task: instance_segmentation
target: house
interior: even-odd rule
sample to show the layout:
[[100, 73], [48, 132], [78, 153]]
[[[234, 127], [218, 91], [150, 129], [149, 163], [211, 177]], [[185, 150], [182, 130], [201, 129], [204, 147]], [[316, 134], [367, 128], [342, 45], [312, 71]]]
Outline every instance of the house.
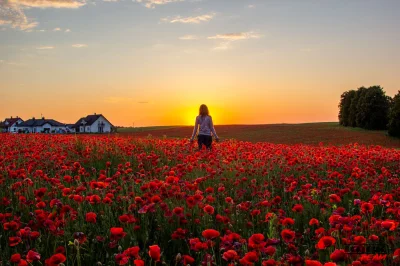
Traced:
[[67, 134], [68, 133], [73, 133], [77, 132], [75, 130], [75, 124], [66, 124], [65, 126]]
[[72, 128], [74, 128], [76, 133], [109, 133], [113, 130], [113, 126], [102, 114], [98, 114], [94, 113], [96, 114], [85, 116], [87, 117], [83, 117], [76, 122]]
[[44, 117], [40, 119], [37, 119], [33, 118], [26, 121], [17, 125], [17, 127], [20, 131], [30, 133], [64, 133], [66, 130], [65, 124], [59, 122], [52, 119], [45, 119]]
[[22, 119], [17, 116], [18, 117], [12, 118], [14, 117], [8, 118], [7, 118], [2, 122], [0, 124], [0, 132], [18, 132], [18, 130], [17, 125], [25, 121], [22, 120]]

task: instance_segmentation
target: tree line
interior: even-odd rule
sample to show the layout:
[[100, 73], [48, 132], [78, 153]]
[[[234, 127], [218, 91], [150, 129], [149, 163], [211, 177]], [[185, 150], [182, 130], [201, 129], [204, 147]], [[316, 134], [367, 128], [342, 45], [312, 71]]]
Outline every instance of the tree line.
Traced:
[[381, 86], [373, 86], [369, 87], [361, 87], [356, 90], [350, 90], [343, 93], [340, 100], [339, 107], [339, 124], [348, 127], [358, 127], [370, 130], [388, 130], [389, 135], [393, 136], [400, 137], [400, 91], [392, 98], [386, 94]]

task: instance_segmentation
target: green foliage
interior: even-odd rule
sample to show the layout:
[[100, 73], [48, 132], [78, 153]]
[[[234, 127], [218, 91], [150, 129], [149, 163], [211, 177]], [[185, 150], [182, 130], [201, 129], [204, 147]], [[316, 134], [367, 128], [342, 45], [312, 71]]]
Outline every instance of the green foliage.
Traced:
[[371, 130], [382, 130], [387, 128], [391, 98], [385, 95], [383, 88], [379, 86], [372, 86], [368, 88], [362, 86], [356, 91], [349, 91], [342, 94], [339, 106], [340, 109], [339, 114], [339, 121], [341, 125], [346, 126], [358, 127]]
[[339, 104], [339, 121], [340, 125], [347, 126], [351, 125], [350, 124], [350, 109], [352, 101], [356, 94], [356, 91], [354, 90], [344, 92], [341, 96], [341, 100]]
[[400, 90], [394, 97], [391, 103], [391, 107], [389, 115], [388, 131], [389, 135], [397, 137], [400, 137]]
[[382, 130], [387, 128], [388, 120], [389, 106], [389, 102], [387, 97], [384, 92], [382, 87], [378, 86], [372, 86], [367, 89], [361, 94], [357, 104], [357, 109], [356, 122], [357, 126], [363, 128], [373, 130]]
[[359, 87], [351, 101], [348, 120], [349, 126], [356, 127], [357, 125], [356, 121], [356, 117], [358, 112], [358, 104], [359, 100], [362, 96], [367, 88], [363, 87]]

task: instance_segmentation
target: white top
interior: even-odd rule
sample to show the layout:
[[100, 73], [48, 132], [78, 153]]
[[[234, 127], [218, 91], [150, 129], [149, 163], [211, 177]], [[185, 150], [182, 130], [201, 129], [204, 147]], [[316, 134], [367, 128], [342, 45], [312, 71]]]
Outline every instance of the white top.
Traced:
[[214, 137], [218, 139], [218, 137], [214, 128], [212, 117], [207, 115], [203, 116], [200, 115], [196, 117], [195, 125], [191, 139], [192, 140], [193, 140], [198, 130], [198, 135], [204, 135], [211, 136], [211, 132], [214, 136]]

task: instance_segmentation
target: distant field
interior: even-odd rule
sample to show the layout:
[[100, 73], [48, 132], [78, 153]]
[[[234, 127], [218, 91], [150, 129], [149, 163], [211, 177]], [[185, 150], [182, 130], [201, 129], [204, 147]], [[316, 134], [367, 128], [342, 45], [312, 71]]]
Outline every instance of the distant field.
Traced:
[[[345, 145], [351, 143], [356, 143], [368, 145], [378, 145], [386, 147], [391, 147], [400, 148], [400, 139], [393, 138], [386, 135], [386, 131], [369, 131], [357, 128], [346, 128], [341, 126], [335, 122], [328, 122], [324, 123], [290, 124], [243, 125], [227, 125], [215, 126], [218, 135], [223, 139], [235, 139], [243, 141], [256, 142], [268, 142], [282, 144], [295, 144], [300, 143], [313, 145], [317, 145], [321, 142], [326, 144], [341, 145]], [[167, 126], [165, 127], [129, 128], [120, 129], [118, 134], [122, 136], [125, 135], [131, 135], [141, 137], [145, 137], [150, 134], [154, 137], [181, 138], [189, 138], [193, 130], [193, 126]]]

